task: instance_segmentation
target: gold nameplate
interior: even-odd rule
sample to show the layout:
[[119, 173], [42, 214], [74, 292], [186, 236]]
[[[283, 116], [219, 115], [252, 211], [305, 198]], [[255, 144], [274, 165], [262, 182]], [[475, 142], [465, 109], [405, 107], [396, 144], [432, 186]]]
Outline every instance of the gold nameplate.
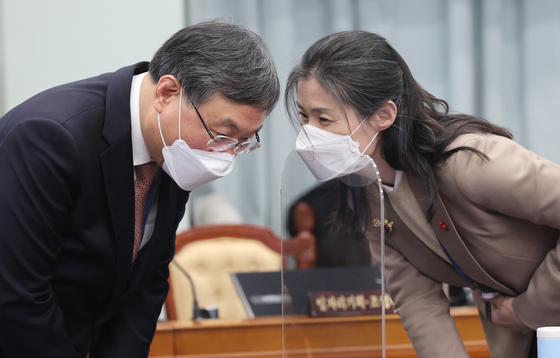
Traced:
[[344, 292], [336, 291], [327, 291], [314, 294], [309, 297], [310, 309], [310, 313], [312, 317], [354, 316], [362, 315], [376, 315], [381, 314], [382, 304], [385, 304], [385, 313], [393, 313], [393, 302], [388, 293], [385, 293], [385, 299], [382, 299], [381, 290], [372, 290], [368, 291], [348, 291]]

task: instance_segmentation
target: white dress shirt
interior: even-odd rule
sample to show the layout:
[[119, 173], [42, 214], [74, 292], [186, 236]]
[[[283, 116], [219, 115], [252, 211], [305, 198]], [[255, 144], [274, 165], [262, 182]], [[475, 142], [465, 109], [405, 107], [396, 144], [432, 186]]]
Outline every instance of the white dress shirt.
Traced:
[[[152, 160], [143, 137], [140, 120], [140, 90], [142, 82], [147, 72], [133, 76], [131, 87], [130, 101], [131, 123], [131, 133], [133, 157], [133, 165], [135, 166], [147, 163]], [[148, 243], [151, 238], [153, 232], [157, 210], [157, 206], [159, 195], [160, 170], [157, 171], [154, 179], [149, 200], [150, 204], [148, 216], [144, 227], [144, 231], [141, 243], [140, 250]], [[137, 177], [136, 172], [134, 168], [134, 181]]]

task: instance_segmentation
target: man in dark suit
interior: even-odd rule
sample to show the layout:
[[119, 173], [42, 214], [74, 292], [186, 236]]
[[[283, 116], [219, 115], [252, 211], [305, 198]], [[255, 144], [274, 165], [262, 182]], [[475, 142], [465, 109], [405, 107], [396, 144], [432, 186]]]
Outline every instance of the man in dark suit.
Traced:
[[141, 63], [93, 78], [60, 86], [36, 95], [0, 118], [0, 357], [146, 357], [167, 291], [168, 265], [174, 254], [175, 231], [183, 215], [189, 191], [230, 172], [238, 155], [259, 147], [258, 131], [279, 97], [279, 84], [271, 56], [258, 36], [248, 30], [220, 21], [211, 21], [185, 28], [174, 35], [158, 50], [151, 63]]

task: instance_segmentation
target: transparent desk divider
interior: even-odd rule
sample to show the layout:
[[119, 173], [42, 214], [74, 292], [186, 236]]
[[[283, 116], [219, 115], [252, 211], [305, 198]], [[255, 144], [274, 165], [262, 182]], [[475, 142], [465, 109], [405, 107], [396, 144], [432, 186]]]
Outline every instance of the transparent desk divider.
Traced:
[[[338, 356], [342, 357], [367, 356], [385, 357], [385, 311], [393, 306], [385, 291], [384, 266], [384, 251], [385, 227], [379, 223], [385, 223], [383, 192], [377, 167], [372, 160], [346, 176], [319, 183], [303, 160], [308, 153], [292, 151], [287, 158], [284, 165], [281, 188], [282, 236], [285, 240], [293, 240], [307, 230], [315, 236], [317, 267], [309, 269], [298, 269], [297, 257], [288, 257], [287, 266], [282, 269], [281, 280], [282, 288], [282, 357]], [[341, 195], [350, 191], [369, 204], [371, 214], [367, 217], [359, 217], [351, 211], [349, 215], [349, 225], [364, 226], [366, 234], [364, 240], [357, 240], [347, 233], [335, 234], [330, 230], [335, 220], [333, 213], [343, 205], [350, 209], [352, 195], [342, 199]], [[285, 261], [287, 253], [282, 252]]]

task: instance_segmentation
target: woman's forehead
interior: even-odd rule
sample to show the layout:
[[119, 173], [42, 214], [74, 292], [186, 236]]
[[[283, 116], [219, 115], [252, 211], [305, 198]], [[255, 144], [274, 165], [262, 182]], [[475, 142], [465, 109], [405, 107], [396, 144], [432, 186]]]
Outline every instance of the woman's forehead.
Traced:
[[298, 82], [298, 107], [305, 110], [310, 111], [320, 112], [339, 110], [339, 106], [333, 97], [326, 88], [315, 79], [311, 78], [312, 79], [302, 80]]

